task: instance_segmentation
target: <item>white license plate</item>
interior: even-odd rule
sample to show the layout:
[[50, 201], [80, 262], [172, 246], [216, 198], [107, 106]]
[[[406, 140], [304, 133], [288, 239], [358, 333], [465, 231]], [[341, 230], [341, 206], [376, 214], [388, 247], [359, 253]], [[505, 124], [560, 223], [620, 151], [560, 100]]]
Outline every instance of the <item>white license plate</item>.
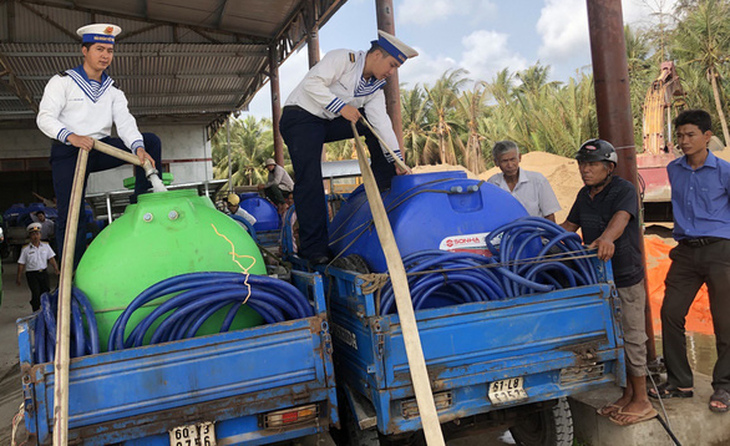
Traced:
[[503, 380], [497, 381], [490, 383], [488, 395], [492, 404], [502, 404], [529, 398], [523, 387], [523, 378], [521, 377]]
[[216, 446], [215, 429], [213, 422], [203, 422], [205, 423], [194, 424], [177, 427], [169, 431], [171, 446]]

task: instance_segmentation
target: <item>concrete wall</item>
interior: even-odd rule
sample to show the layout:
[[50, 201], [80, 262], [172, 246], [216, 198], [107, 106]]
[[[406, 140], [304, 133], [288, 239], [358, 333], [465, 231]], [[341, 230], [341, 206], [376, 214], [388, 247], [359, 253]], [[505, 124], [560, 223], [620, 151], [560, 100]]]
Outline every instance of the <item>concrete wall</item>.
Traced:
[[[173, 175], [175, 184], [208, 180], [212, 179], [211, 147], [205, 136], [205, 129], [203, 125], [177, 125], [146, 127], [140, 124], [140, 131], [145, 132], [154, 132], [162, 139], [163, 163], [169, 163], [169, 169]], [[28, 130], [0, 130], [0, 158], [22, 158], [49, 157], [51, 140], [36, 129]], [[87, 187], [87, 193], [105, 192], [123, 189], [123, 179], [133, 175], [133, 168], [129, 166], [123, 166], [118, 168], [90, 175]]]

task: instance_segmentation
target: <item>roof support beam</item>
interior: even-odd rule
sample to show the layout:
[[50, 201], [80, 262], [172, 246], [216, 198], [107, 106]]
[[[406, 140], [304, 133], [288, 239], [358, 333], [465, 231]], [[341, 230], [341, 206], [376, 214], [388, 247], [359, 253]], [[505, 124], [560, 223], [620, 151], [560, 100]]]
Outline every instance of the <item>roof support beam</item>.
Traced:
[[144, 27], [134, 31], [128, 32], [123, 33], [122, 35], [115, 39], [117, 42], [121, 42], [134, 36], [153, 30], [162, 26], [161, 24], [151, 24], [151, 25]]
[[[193, 79], [195, 80], [207, 78], [226, 79], [252, 78], [260, 74], [256, 72], [235, 73], [213, 74], [208, 73], [184, 74], [169, 74], [153, 75], [153, 78], [167, 80], [184, 80]], [[36, 81], [49, 79], [49, 75], [28, 75], [24, 76], [19, 76], [16, 78], [23, 80], [32, 80]], [[115, 75], [112, 79], [121, 80], [136, 80], [141, 77], [138, 75]]]
[[36, 114], [38, 110], [38, 105], [20, 78], [16, 76], [10, 65], [4, 55], [0, 53], [0, 67], [2, 67], [2, 72], [8, 76], [7, 80], [0, 77], [0, 84], [4, 85], [8, 90], [14, 91], [18, 98], [27, 104]]
[[18, 0], [23, 6], [32, 4], [56, 8], [83, 12], [94, 15], [98, 14], [113, 17], [130, 20], [143, 21], [149, 23], [154, 23], [166, 26], [186, 28], [195, 32], [206, 32], [217, 33], [230, 36], [233, 36], [242, 41], [249, 41], [253, 43], [259, 43], [268, 44], [270, 39], [264, 36], [235, 32], [209, 27], [190, 25], [168, 21], [154, 19], [132, 14], [126, 14], [110, 11], [100, 10], [75, 6], [70, 6], [67, 4], [57, 3], [51, 0]]
[[[126, 93], [125, 95], [128, 99], [135, 98], [174, 98], [225, 96], [241, 96], [241, 88], [236, 89], [218, 90], [202, 90], [180, 91], [173, 93]], [[12, 95], [0, 95], [0, 101], [15, 101], [19, 100], [18, 96]], [[38, 100], [42, 98], [42, 95], [33, 95], [33, 100]], [[0, 78], [2, 78], [8, 72], [0, 72]]]
[[[261, 50], [227, 51], [223, 52], [210, 51], [208, 52], [188, 51], [184, 52], [166, 51], [142, 51], [138, 52], [132, 51], [119, 51], [114, 53], [115, 60], [121, 57], [131, 57], [135, 58], [152, 57], [168, 57], [179, 58], [183, 57], [200, 58], [219, 58], [224, 57], [228, 58], [239, 57], [262, 56], [268, 56], [268, 51], [263, 49]], [[80, 54], [78, 51], [68, 52], [27, 52], [20, 51], [16, 52], [4, 52], [5, 57], [76, 57]]]
[[14, 42], [15, 38], [15, 22], [16, 18], [15, 9], [15, 0], [11, 0], [6, 2], [7, 8], [6, 22], [8, 33], [8, 42]]
[[217, 22], [217, 28], [221, 28], [223, 25], [224, 18], [225, 18], [229, 11], [229, 6], [230, 2], [227, 0], [222, 0], [222, 4], [219, 8], [220, 12]]
[[81, 37], [74, 33], [68, 30], [64, 27], [53, 20], [47, 15], [39, 11], [32, 6], [21, 1], [20, 4], [28, 10], [42, 19], [48, 23], [52, 26], [68, 36], [73, 40], [81, 42]]

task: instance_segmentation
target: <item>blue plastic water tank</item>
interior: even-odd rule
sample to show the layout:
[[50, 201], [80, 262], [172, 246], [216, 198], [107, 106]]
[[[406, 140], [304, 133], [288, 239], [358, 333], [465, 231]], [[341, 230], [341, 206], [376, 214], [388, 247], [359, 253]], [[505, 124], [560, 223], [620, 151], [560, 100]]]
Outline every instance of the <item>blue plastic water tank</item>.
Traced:
[[[484, 244], [488, 233], [502, 225], [528, 215], [523, 206], [507, 192], [493, 185], [468, 178], [464, 172], [455, 171], [408, 175], [394, 177], [390, 190], [382, 194], [383, 199], [401, 255], [405, 256], [415, 252], [434, 249], [451, 250], [463, 250], [488, 254]], [[330, 226], [330, 248], [333, 253], [357, 254], [363, 257], [375, 273], [387, 271], [386, 263], [374, 225], [364, 189], [361, 185], [352, 194], [335, 217]]]
[[246, 193], [240, 195], [241, 201], [239, 205], [240, 207], [255, 217], [257, 221], [254, 225], [254, 231], [278, 230], [281, 226], [281, 222], [276, 207], [269, 201], [261, 197], [256, 193]]

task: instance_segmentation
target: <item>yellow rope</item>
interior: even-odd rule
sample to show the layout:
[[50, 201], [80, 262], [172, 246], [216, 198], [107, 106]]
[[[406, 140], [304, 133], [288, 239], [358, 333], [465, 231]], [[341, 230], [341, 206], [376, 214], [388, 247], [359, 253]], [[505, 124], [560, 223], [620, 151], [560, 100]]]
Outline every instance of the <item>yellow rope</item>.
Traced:
[[[236, 254], [235, 250], [235, 246], [233, 242], [227, 237], [223, 234], [218, 231], [214, 224], [211, 224], [216, 234], [224, 239], [229, 243], [231, 247], [231, 251], [228, 253], [231, 255], [231, 259], [242, 271], [245, 276], [244, 284], [247, 286], [248, 293], [241, 305], [245, 305], [247, 301], [251, 295], [251, 285], [247, 282], [250, 275], [249, 270], [256, 264], [256, 260], [253, 256]], [[245, 268], [239, 261], [240, 258], [247, 258], [251, 260], [251, 265]]]

